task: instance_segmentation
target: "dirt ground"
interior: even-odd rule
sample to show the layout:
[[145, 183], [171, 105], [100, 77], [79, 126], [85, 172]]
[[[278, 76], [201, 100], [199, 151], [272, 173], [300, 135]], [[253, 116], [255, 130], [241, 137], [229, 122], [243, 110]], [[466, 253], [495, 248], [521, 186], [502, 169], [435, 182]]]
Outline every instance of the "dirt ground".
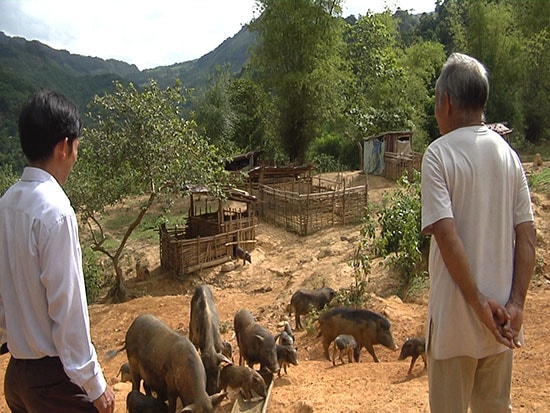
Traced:
[[[124, 351], [110, 360], [106, 353], [122, 346], [126, 331], [135, 317], [144, 313], [153, 313], [174, 329], [188, 333], [190, 301], [195, 285], [204, 283], [211, 286], [221, 322], [224, 339], [230, 341], [238, 362], [238, 347], [233, 334], [233, 315], [241, 308], [248, 308], [260, 323], [274, 333], [280, 331], [283, 322], [289, 320], [294, 329], [294, 317], [289, 317], [286, 308], [293, 292], [300, 288], [317, 288], [325, 285], [336, 289], [350, 286], [353, 282], [353, 270], [350, 264], [359, 234], [359, 226], [328, 228], [308, 237], [299, 237], [262, 222], [257, 227], [257, 246], [252, 252], [252, 264], [234, 261], [234, 269], [217, 267], [184, 280], [175, 279], [159, 267], [158, 246], [140, 250], [140, 255], [146, 255], [153, 275], [149, 280], [137, 281], [134, 272], [129, 272], [126, 287], [136, 298], [121, 304], [94, 304], [89, 307], [93, 340], [107, 380], [115, 390], [117, 404], [116, 413], [126, 412], [125, 399], [131, 388], [130, 383], [122, 383], [117, 375], [121, 364], [127, 361]], [[399, 361], [397, 353], [380, 346], [374, 346], [381, 363], [375, 363], [364, 349], [359, 363], [333, 365], [323, 357], [320, 339], [316, 339], [316, 331], [295, 331], [299, 365], [289, 367], [288, 373], [275, 378], [267, 412], [325, 413], [380, 412], [429, 412], [427, 376], [421, 358], [417, 361], [411, 375], [407, 375], [410, 359]], [[516, 350], [512, 389], [514, 411], [522, 412], [550, 412], [550, 362], [547, 343], [550, 337], [550, 326], [547, 320], [550, 308], [550, 255], [548, 251], [550, 198], [533, 193], [538, 232], [537, 267], [529, 290], [525, 314], [526, 341], [523, 348]], [[368, 284], [370, 309], [383, 313], [389, 318], [394, 339], [400, 347], [408, 337], [424, 334], [427, 305], [427, 291], [411, 301], [404, 302], [395, 295], [397, 283], [391, 272], [378, 260], [374, 260]], [[377, 202], [385, 191], [391, 190], [393, 183], [382, 178], [369, 176], [369, 200]], [[229, 397], [223, 401], [217, 412], [230, 412], [236, 393], [230, 390]], [[3, 395], [3, 372], [0, 376], [0, 411], [7, 411]], [[4, 371], [9, 357], [3, 356], [0, 360], [0, 371]], [[365, 179], [363, 175], [354, 174], [356, 180]]]

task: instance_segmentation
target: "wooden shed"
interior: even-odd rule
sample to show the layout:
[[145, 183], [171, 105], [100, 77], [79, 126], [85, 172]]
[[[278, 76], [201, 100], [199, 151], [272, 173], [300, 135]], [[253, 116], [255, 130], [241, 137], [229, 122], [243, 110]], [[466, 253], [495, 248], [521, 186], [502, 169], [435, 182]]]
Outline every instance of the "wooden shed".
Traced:
[[195, 187], [190, 192], [190, 203], [187, 220], [184, 227], [168, 228], [162, 224], [159, 234], [161, 266], [172, 270], [175, 276], [179, 277], [229, 261], [236, 256], [235, 250], [238, 246], [248, 251], [253, 251], [255, 244], [255, 231], [257, 222], [256, 211], [256, 198], [247, 192], [237, 189], [231, 189], [227, 195], [227, 199], [223, 200], [213, 197], [205, 187]]
[[499, 123], [491, 123], [486, 125], [489, 129], [494, 131], [501, 135], [508, 143], [510, 143], [510, 139], [508, 135], [514, 130], [509, 128], [508, 127], [507, 122], [503, 122]]
[[410, 173], [414, 170], [420, 171], [422, 154], [412, 150], [412, 131], [388, 131], [376, 135], [370, 136], [364, 139], [363, 152], [365, 173], [384, 176], [389, 179], [398, 179], [406, 172]]
[[265, 185], [298, 182], [311, 181], [312, 171], [315, 166], [312, 164], [296, 166], [265, 166], [265, 165], [254, 167], [248, 171], [249, 181], [249, 185], [254, 186], [258, 184]]

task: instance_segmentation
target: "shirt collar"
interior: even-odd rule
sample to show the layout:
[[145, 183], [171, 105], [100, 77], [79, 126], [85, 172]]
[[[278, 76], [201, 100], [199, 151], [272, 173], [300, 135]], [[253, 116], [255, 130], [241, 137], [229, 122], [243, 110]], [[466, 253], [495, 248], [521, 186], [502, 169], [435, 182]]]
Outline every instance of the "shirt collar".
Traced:
[[28, 166], [29, 167], [25, 167], [21, 176], [21, 181], [31, 181], [44, 182], [51, 181], [57, 183], [57, 181], [51, 174], [44, 170], [36, 167], [32, 167]]

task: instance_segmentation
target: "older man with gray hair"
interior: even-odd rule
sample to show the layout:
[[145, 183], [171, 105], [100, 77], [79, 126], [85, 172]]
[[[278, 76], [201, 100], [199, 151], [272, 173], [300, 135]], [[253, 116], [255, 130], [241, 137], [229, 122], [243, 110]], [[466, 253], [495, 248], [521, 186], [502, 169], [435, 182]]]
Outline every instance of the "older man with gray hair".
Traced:
[[504, 139], [484, 125], [484, 112], [489, 94], [488, 70], [478, 61], [467, 55], [455, 53], [448, 58], [436, 83], [435, 113], [441, 136], [426, 149], [422, 164], [422, 230], [432, 236], [429, 261], [430, 289], [428, 316], [427, 347], [431, 412], [467, 412], [469, 406], [472, 413], [511, 412], [510, 397], [513, 349], [520, 346], [523, 340], [522, 322], [525, 299], [535, 261], [536, 235], [528, 185], [519, 157]]

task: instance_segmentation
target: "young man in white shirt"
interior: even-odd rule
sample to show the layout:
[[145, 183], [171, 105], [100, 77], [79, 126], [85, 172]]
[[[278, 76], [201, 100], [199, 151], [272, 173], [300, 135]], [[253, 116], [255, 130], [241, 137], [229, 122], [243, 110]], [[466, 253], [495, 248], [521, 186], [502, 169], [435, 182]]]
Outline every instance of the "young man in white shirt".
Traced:
[[0, 343], [6, 343], [11, 355], [5, 378], [5, 395], [8, 406], [14, 412], [91, 412], [114, 413], [115, 398], [113, 391], [106, 383], [91, 338], [76, 217], [69, 200], [62, 189], [77, 159], [82, 123], [77, 107], [60, 93], [42, 90], [33, 94], [24, 105], [19, 116], [19, 134], [23, 151], [30, 165], [24, 169], [20, 180], [5, 192], [0, 201]]

